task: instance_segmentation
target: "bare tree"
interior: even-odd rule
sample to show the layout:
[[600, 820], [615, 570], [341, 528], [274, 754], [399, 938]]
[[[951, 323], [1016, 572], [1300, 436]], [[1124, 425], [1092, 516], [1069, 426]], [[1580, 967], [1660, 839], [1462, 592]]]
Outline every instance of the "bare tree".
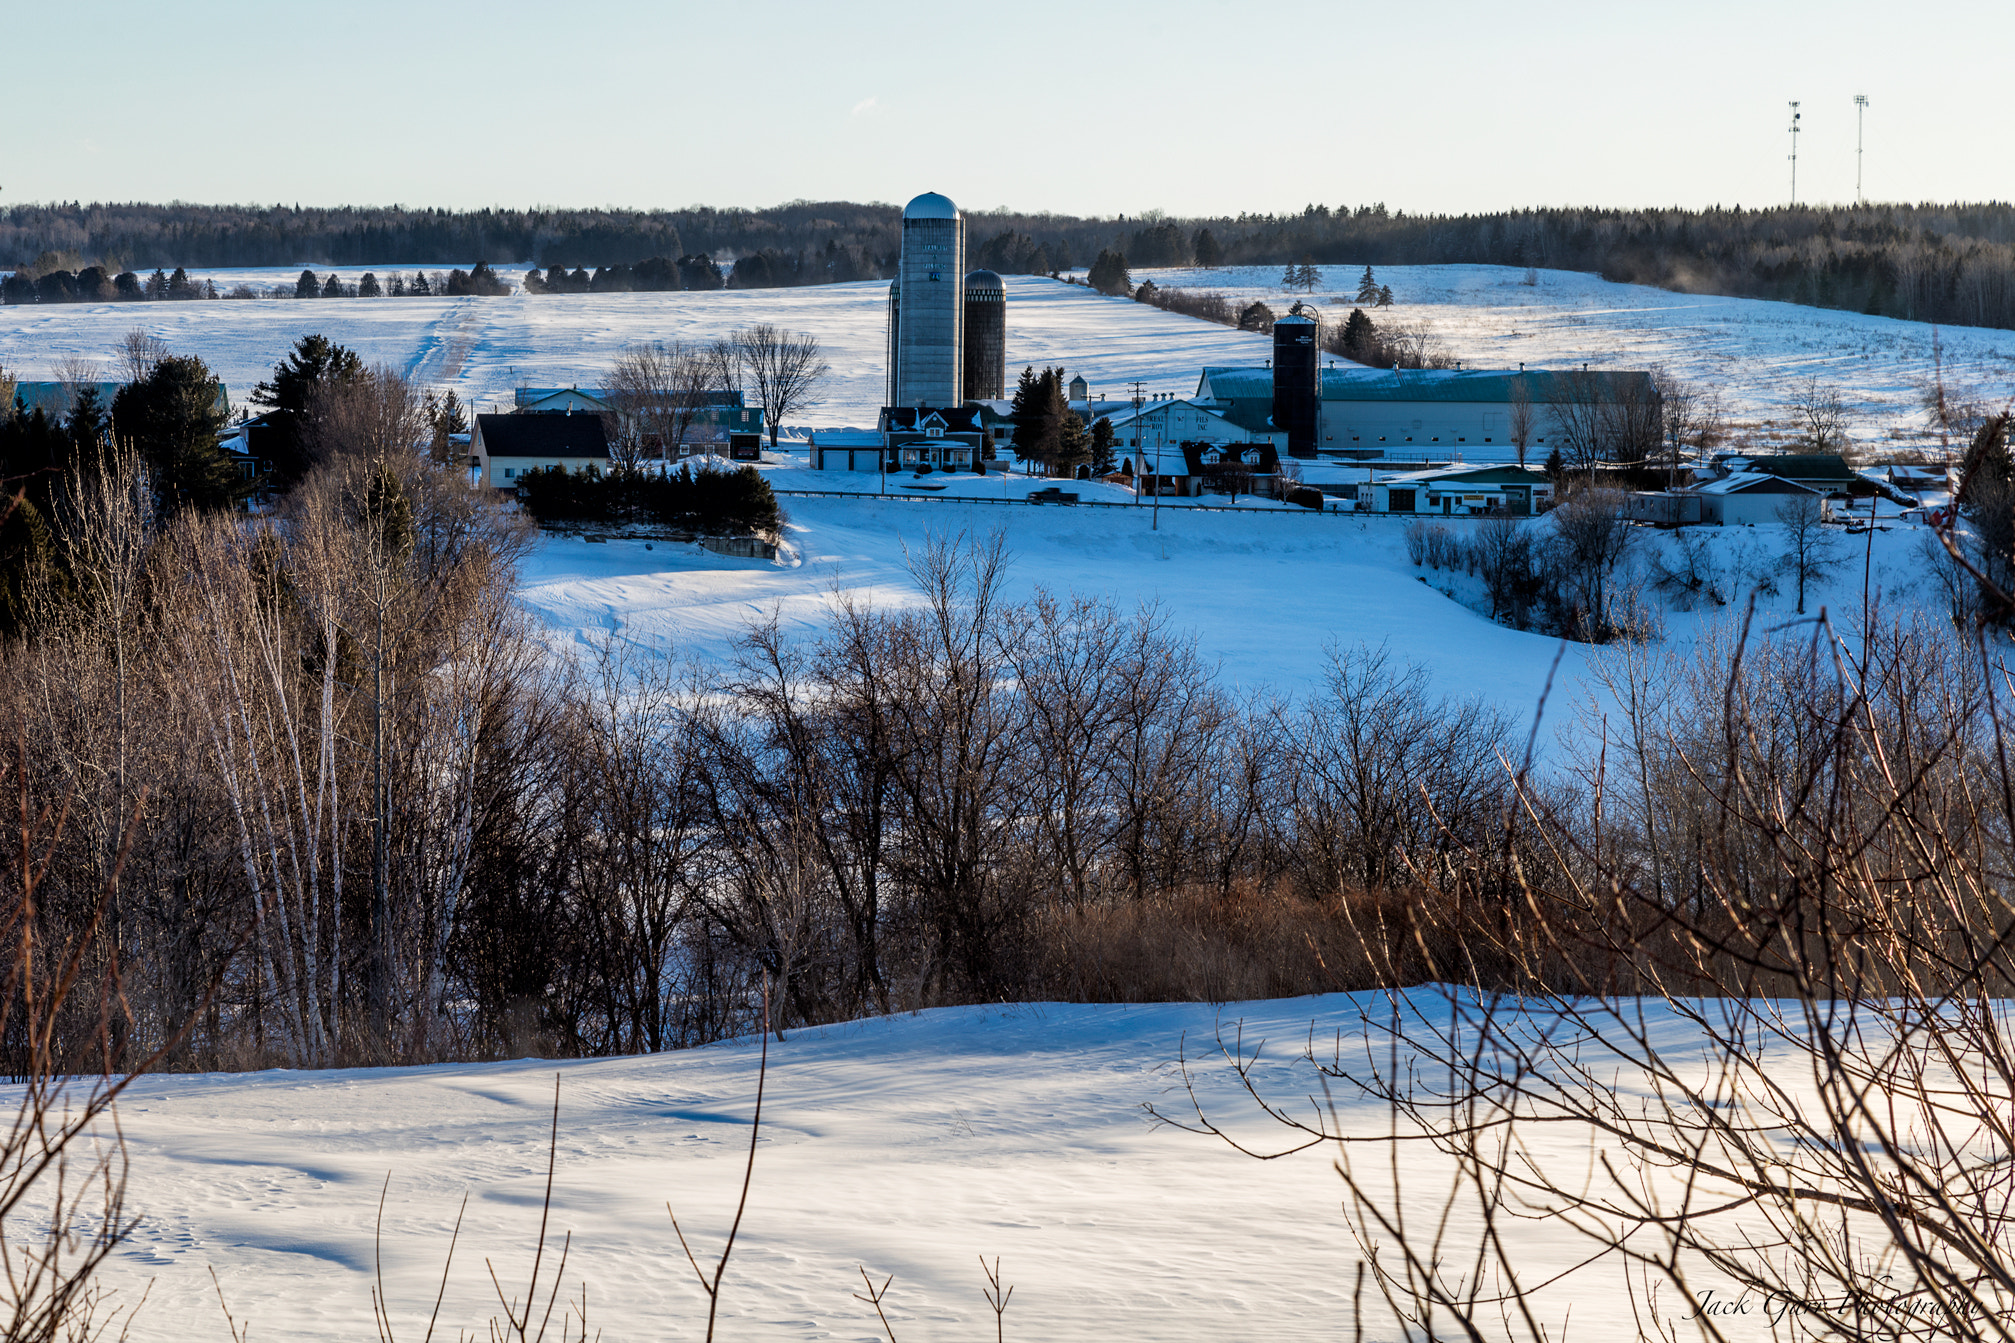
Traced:
[[1825, 525], [1825, 502], [1817, 493], [1799, 493], [1785, 498], [1774, 511], [1776, 519], [1785, 529], [1787, 549], [1780, 562], [1783, 569], [1795, 581], [1797, 597], [1796, 613], [1804, 615], [1807, 582], [1822, 579], [1831, 572], [1835, 561], [1835, 537]]
[[101, 369], [96, 362], [77, 355], [70, 355], [58, 361], [55, 367], [56, 380], [63, 385], [66, 397], [65, 419], [74, 413], [81, 395], [87, 386], [94, 386], [100, 379]]
[[309, 417], [312, 453], [319, 461], [345, 457], [402, 462], [420, 457], [431, 442], [432, 431], [421, 392], [398, 371], [380, 363], [353, 379], [335, 380], [318, 390]]
[[1667, 457], [1668, 482], [1676, 481], [1682, 460], [1689, 449], [1703, 451], [1711, 449], [1720, 436], [1723, 416], [1718, 395], [1674, 375], [1659, 367], [1652, 375], [1659, 392], [1662, 418], [1662, 437]]
[[614, 408], [611, 440], [623, 460], [632, 465], [655, 454], [664, 464], [679, 460], [694, 424], [716, 384], [716, 368], [708, 350], [676, 342], [629, 345], [620, 352], [606, 383]]
[[1583, 370], [1563, 373], [1554, 378], [1555, 397], [1548, 407], [1549, 422], [1565, 461], [1569, 467], [1588, 470], [1603, 459], [1612, 422], [1603, 401], [1603, 378]]
[[1561, 613], [1562, 633], [1592, 642], [1605, 642], [1613, 632], [1611, 579], [1629, 543], [1631, 530], [1621, 491], [1601, 488], [1584, 488], [1571, 491], [1548, 514], [1555, 534], [1552, 550], [1566, 593], [1566, 610]]
[[735, 332], [734, 341], [751, 389], [768, 422], [771, 449], [774, 453], [783, 416], [818, 403], [819, 385], [830, 371], [830, 364], [822, 357], [817, 337], [803, 331], [790, 333], [765, 322]]
[[120, 343], [118, 359], [126, 383], [144, 382], [152, 373], [154, 368], [169, 352], [166, 343], [143, 329], [135, 328], [126, 333]]
[[1521, 372], [1512, 382], [1507, 407], [1508, 432], [1515, 449], [1517, 463], [1521, 469], [1526, 466], [1528, 451], [1536, 432], [1536, 421], [1530, 387], [1525, 375]]
[[1814, 452], [1847, 455], [1850, 449], [1847, 434], [1849, 419], [1848, 408], [1838, 389], [1830, 384], [1821, 383], [1816, 376], [1808, 378], [1795, 395], [1792, 408], [1800, 430], [1800, 440]]

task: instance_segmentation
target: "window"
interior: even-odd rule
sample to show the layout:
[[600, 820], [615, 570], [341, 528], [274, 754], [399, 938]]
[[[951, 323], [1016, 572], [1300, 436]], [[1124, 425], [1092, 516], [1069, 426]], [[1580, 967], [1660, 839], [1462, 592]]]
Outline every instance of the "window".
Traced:
[[515, 474], [514, 468], [507, 468], [504, 469], [504, 474], [505, 478], [512, 478]]

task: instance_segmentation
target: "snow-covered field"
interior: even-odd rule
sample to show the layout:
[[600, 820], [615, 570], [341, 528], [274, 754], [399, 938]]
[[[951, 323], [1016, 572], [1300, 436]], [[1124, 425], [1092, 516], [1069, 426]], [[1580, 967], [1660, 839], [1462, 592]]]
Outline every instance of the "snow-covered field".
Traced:
[[[773, 1045], [753, 1193], [723, 1294], [721, 1338], [869, 1340], [880, 1336], [857, 1269], [896, 1277], [887, 1302], [899, 1339], [976, 1342], [993, 1332], [978, 1256], [997, 1257], [1014, 1293], [1005, 1320], [1010, 1339], [1220, 1340], [1349, 1337], [1356, 1257], [1339, 1218], [1340, 1185], [1321, 1149], [1262, 1164], [1204, 1137], [1150, 1125], [1143, 1103], [1182, 1114], [1178, 1051], [1206, 1057], [1219, 1022], [1285, 1061], [1310, 1037], [1363, 1038], [1354, 1000], [1339, 996], [1256, 1004], [1119, 1007], [1046, 1004], [1007, 1009], [948, 1009], [801, 1032]], [[483, 1262], [521, 1294], [539, 1220], [555, 1074], [562, 1080], [553, 1232], [572, 1232], [569, 1293], [587, 1283], [591, 1321], [608, 1341], [700, 1338], [706, 1309], [665, 1214], [669, 1201], [705, 1263], [725, 1233], [744, 1166], [758, 1052], [749, 1042], [639, 1059], [144, 1079], [121, 1109], [142, 1225], [111, 1273], [126, 1300], [152, 1278], [152, 1294], [131, 1335], [137, 1343], [223, 1336], [211, 1266], [234, 1313], [259, 1339], [369, 1339], [374, 1216], [387, 1175], [382, 1266], [398, 1337], [422, 1335], [461, 1198], [470, 1195], [440, 1332], [481, 1325], [497, 1309]], [[1630, 1336], [1624, 1295], [1598, 1276], [1572, 1281], [1550, 1295], [1581, 1337]], [[1207, 1111], [1259, 1145], [1283, 1145], [1220, 1065], [1199, 1074]], [[1517, 1233], [1536, 1263], [1569, 1263], [1573, 1241], [1538, 1225]], [[1316, 1083], [1286, 1063], [1260, 1069], [1260, 1084], [1290, 1104]], [[1384, 1116], [1339, 1095], [1346, 1123], [1376, 1130]], [[1534, 1139], [1567, 1150], [1575, 1135]]]
[[[713, 338], [747, 322], [766, 321], [815, 332], [834, 366], [824, 402], [803, 416], [812, 425], [872, 424], [883, 393], [886, 284], [865, 282], [798, 289], [658, 294], [436, 298], [0, 307], [0, 364], [42, 378], [72, 355], [111, 363], [119, 337], [137, 325], [210, 362], [240, 402], [300, 335], [317, 332], [477, 403], [507, 402], [514, 387], [594, 384], [624, 345], [634, 341]], [[1928, 325], [1756, 300], [1678, 294], [1573, 272], [1541, 271], [1537, 287], [1524, 286], [1519, 269], [1487, 266], [1386, 267], [1377, 273], [1400, 300], [1378, 318], [1429, 322], [1454, 356], [1471, 366], [1644, 367], [1656, 364], [1720, 390], [1738, 421], [1783, 423], [1790, 398], [1811, 375], [1837, 385], [1856, 410], [1855, 433], [1870, 446], [1915, 438], [1923, 428], [1919, 387], [1933, 373], [1932, 330]], [[1009, 366], [1058, 364], [1085, 375], [1097, 394], [1117, 394], [1138, 378], [1153, 392], [1191, 393], [1203, 364], [1259, 362], [1271, 356], [1268, 338], [1171, 315], [1041, 278], [1008, 277]], [[1948, 327], [1940, 333], [1949, 382], [1998, 402], [2015, 393], [2015, 332]], [[1279, 312], [1302, 294], [1283, 291], [1273, 268], [1138, 272], [1160, 284], [1222, 291], [1234, 299], [1262, 299]], [[1310, 298], [1328, 317], [1342, 317], [1362, 267], [1331, 266]], [[299, 268], [206, 272], [224, 289], [243, 280], [258, 289], [292, 281]], [[502, 276], [516, 285], [522, 270], [505, 267]], [[336, 268], [352, 281], [367, 268]]]
[[[1837, 388], [1851, 407], [1853, 436], [1869, 450], [1920, 443], [1925, 426], [1921, 394], [1935, 374], [1934, 328], [1926, 324], [1760, 300], [1674, 293], [1653, 287], [1611, 283], [1587, 273], [1542, 270], [1528, 287], [1523, 269], [1480, 265], [1378, 267], [1375, 278], [1395, 291], [1395, 307], [1374, 312], [1375, 320], [1428, 324], [1453, 356], [1469, 367], [1664, 368], [1685, 380], [1719, 391], [1733, 420], [1767, 440], [1770, 429], [1789, 429], [1789, 406], [1811, 377]], [[1330, 320], [1342, 318], [1353, 305], [1363, 267], [1329, 266], [1313, 292], [1282, 290], [1279, 268], [1244, 267], [1213, 270], [1142, 270], [1134, 278], [1151, 278], [1159, 285], [1219, 292], [1234, 300], [1262, 299], [1278, 313], [1303, 298]], [[1937, 331], [1948, 390], [1999, 405], [2015, 397], [2015, 331], [1947, 326]]]

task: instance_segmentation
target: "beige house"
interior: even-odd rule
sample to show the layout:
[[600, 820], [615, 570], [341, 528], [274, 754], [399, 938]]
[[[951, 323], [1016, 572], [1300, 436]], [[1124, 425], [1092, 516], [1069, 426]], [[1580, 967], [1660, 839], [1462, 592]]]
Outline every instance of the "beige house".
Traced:
[[495, 489], [515, 489], [519, 477], [534, 469], [562, 467], [570, 471], [585, 469], [605, 472], [610, 466], [609, 443], [601, 416], [591, 413], [555, 414], [480, 414], [474, 417], [470, 446], [471, 462], [480, 482]]

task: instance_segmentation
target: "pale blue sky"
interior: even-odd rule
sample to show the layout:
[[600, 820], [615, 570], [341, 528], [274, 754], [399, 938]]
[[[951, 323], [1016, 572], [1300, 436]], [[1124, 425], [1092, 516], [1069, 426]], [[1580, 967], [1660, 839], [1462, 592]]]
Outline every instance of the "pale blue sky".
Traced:
[[69, 198], [433, 205], [765, 205], [797, 197], [901, 201], [924, 189], [942, 190], [964, 206], [1111, 214], [1296, 210], [1309, 201], [1445, 211], [1551, 204], [1772, 204], [1789, 194], [1787, 99], [1803, 100], [1799, 198], [1846, 201], [1854, 196], [1854, 93], [1868, 94], [1866, 188], [1870, 199], [2006, 199], [2015, 195], [2015, 103], [1999, 70], [2015, 38], [2012, 0], [1687, 3], [1226, 3], [1180, 0], [1151, 4], [744, 0], [731, 4], [390, 0], [312, 6], [277, 0], [22, 0], [0, 27], [0, 202]]

